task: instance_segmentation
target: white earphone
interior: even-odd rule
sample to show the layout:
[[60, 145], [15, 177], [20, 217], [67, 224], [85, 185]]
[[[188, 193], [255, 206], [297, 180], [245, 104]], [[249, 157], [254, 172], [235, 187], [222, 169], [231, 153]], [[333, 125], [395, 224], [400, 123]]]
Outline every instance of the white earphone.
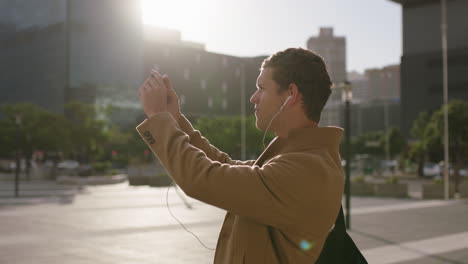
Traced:
[[288, 97], [283, 104], [280, 109], [280, 112], [283, 110], [287, 103], [292, 97], [292, 95], [288, 96]]
[[265, 130], [265, 131], [262, 142], [263, 144], [264, 149], [266, 148], [265, 145], [264, 141], [265, 141], [266, 134], [268, 130], [268, 129], [273, 121], [283, 110], [287, 103], [292, 97], [292, 95], [288, 96], [288, 97], [280, 108], [280, 110], [274, 115], [269, 124]]

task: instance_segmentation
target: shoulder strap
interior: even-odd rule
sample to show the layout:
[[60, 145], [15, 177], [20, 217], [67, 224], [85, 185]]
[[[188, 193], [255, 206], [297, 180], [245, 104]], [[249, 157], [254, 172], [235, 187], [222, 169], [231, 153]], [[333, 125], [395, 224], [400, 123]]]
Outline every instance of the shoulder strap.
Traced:
[[343, 210], [342, 206], [340, 206], [340, 210], [336, 220], [335, 223], [335, 228], [338, 230], [336, 231], [346, 232], [345, 222]]

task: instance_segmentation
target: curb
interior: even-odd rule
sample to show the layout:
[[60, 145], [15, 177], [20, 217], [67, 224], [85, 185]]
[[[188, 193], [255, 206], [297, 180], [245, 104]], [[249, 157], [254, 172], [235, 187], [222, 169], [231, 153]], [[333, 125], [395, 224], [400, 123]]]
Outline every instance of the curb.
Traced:
[[56, 179], [57, 184], [61, 184], [84, 185], [100, 185], [115, 184], [125, 182], [127, 181], [127, 175], [123, 174], [118, 174], [120, 175], [106, 176], [91, 176], [87, 177], [67, 176], [61, 176]]

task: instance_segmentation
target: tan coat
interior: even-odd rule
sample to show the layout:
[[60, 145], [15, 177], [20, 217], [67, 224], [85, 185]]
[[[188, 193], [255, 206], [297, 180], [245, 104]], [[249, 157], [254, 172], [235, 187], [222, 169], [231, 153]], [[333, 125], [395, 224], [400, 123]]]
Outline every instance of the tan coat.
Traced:
[[189, 196], [227, 211], [217, 244], [214, 264], [240, 264], [313, 263], [317, 260], [329, 231], [332, 227], [338, 214], [344, 187], [344, 178], [340, 160], [339, 147], [342, 129], [335, 127], [311, 127], [292, 130], [287, 139], [276, 137], [256, 161], [234, 161], [213, 146], [195, 130], [184, 116], [177, 123], [169, 112], [157, 113], [137, 126], [138, 131], [182, 190]]

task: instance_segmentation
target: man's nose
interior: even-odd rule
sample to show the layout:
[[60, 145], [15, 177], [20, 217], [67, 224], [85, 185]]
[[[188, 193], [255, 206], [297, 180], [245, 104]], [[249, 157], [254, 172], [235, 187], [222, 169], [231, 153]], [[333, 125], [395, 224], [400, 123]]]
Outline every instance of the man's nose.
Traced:
[[256, 91], [252, 96], [251, 95], [250, 101], [252, 104], [256, 104], [255, 103], [257, 99], [256, 97], [257, 93]]

